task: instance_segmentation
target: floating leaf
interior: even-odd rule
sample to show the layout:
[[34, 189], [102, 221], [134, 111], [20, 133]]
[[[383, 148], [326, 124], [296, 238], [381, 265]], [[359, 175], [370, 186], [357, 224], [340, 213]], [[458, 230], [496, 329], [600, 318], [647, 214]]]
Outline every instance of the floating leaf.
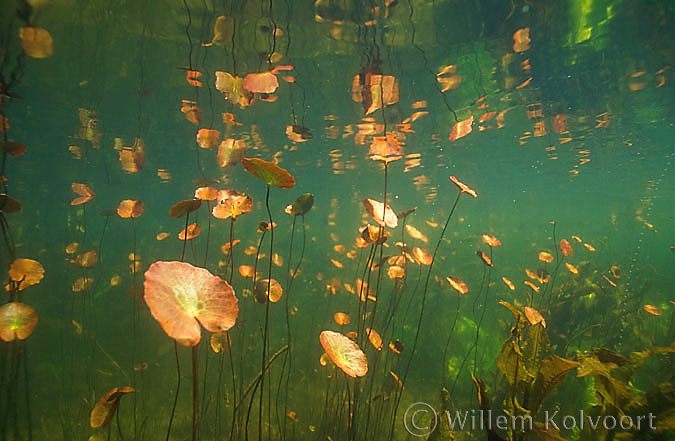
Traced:
[[229, 138], [222, 141], [218, 147], [217, 158], [219, 165], [224, 168], [231, 167], [239, 163], [245, 157], [246, 151], [246, 143], [242, 140], [236, 140], [232, 138]]
[[337, 366], [346, 374], [354, 378], [365, 376], [368, 370], [367, 360], [365, 355], [357, 344], [341, 333], [326, 330], [320, 333], [320, 341], [323, 348], [328, 356], [333, 362]]
[[218, 194], [218, 203], [212, 208], [212, 214], [215, 218], [224, 219], [231, 217], [236, 220], [239, 215], [250, 212], [253, 207], [253, 203], [251, 197], [247, 195], [244, 195], [232, 190], [224, 190]]
[[10, 265], [8, 272], [10, 281], [15, 282], [19, 282], [18, 291], [22, 291], [29, 286], [35, 285], [40, 283], [44, 276], [44, 267], [37, 261], [32, 259], [22, 258], [16, 258]]
[[215, 85], [216, 89], [225, 94], [226, 99], [232, 103], [241, 107], [245, 107], [251, 105], [255, 100], [255, 94], [243, 88], [243, 78], [238, 76], [234, 76], [226, 72], [215, 71], [216, 81]]
[[20, 29], [20, 36], [22, 43], [22, 48], [28, 56], [35, 58], [45, 58], [51, 56], [53, 52], [53, 41], [51, 36], [48, 31], [42, 28], [30, 26], [25, 26]]
[[180, 110], [184, 115], [187, 120], [192, 123], [198, 125], [202, 121], [203, 113], [202, 109], [197, 106], [195, 101], [187, 100], [182, 100], [182, 106]]
[[117, 209], [117, 214], [122, 218], [136, 218], [143, 214], [144, 208], [144, 203], [139, 200], [122, 200]]
[[302, 126], [294, 125], [288, 125], [285, 132], [288, 137], [290, 141], [298, 143], [306, 142], [307, 141], [313, 139], [313, 135], [309, 129]]
[[82, 268], [91, 268], [95, 266], [98, 262], [98, 258], [97, 254], [95, 250], [89, 250], [78, 255], [75, 259], [74, 263], [78, 266]]
[[664, 313], [663, 312], [659, 307], [653, 305], [647, 304], [643, 306], [643, 310], [652, 315], [656, 316], [660, 316]]
[[464, 120], [459, 121], [455, 123], [450, 134], [449, 139], [450, 141], [454, 141], [467, 135], [472, 132], [472, 125], [474, 121], [474, 117], [470, 115], [470, 117]]
[[515, 291], [515, 286], [512, 281], [505, 277], [502, 277], [502, 280], [505, 284], [511, 291]]
[[383, 341], [379, 333], [375, 330], [370, 328], [366, 328], [366, 333], [368, 336], [369, 340], [372, 345], [377, 351], [381, 351], [383, 347]]
[[0, 211], [4, 213], [14, 213], [20, 211], [22, 207], [21, 203], [17, 200], [6, 194], [0, 194]]
[[195, 199], [210, 201], [212, 200], [216, 200], [218, 195], [218, 191], [216, 188], [207, 186], [208, 187], [200, 187], [195, 190]]
[[373, 160], [388, 163], [402, 159], [404, 152], [403, 146], [399, 139], [394, 132], [390, 132], [383, 136], [375, 136], [369, 148], [368, 157]]
[[363, 203], [364, 206], [369, 215], [381, 226], [385, 226], [391, 228], [396, 228], [398, 224], [398, 218], [393, 210], [390, 206], [378, 201], [368, 198], [364, 198]]
[[500, 246], [502, 244], [500, 240], [494, 236], [489, 234], [483, 234], [482, 237], [482, 241], [486, 244], [491, 247], [495, 247]]
[[577, 267], [572, 264], [568, 262], [565, 262], [565, 265], [569, 271], [573, 274], [579, 274], [579, 271]]
[[189, 225], [185, 228], [179, 232], [178, 237], [181, 240], [190, 240], [197, 237], [201, 232], [201, 228], [198, 224], [194, 223]]
[[460, 279], [456, 277], [449, 276], [445, 278], [449, 282], [453, 289], [454, 289], [461, 294], [465, 294], [469, 292], [469, 289], [465, 282]]
[[341, 326], [345, 326], [350, 324], [351, 322], [350, 316], [348, 314], [341, 312], [336, 312], [334, 315], [334, 319], [337, 324]]
[[460, 181], [454, 176], [450, 176], [450, 180], [458, 187], [461, 193], [465, 193], [475, 198], [477, 198], [477, 192], [472, 189], [468, 186]]
[[87, 277], [81, 277], [76, 279], [72, 286], [72, 290], [74, 293], [83, 292], [88, 292], [90, 289], [94, 281], [94, 279]]
[[553, 262], [554, 258], [554, 256], [550, 253], [543, 251], [538, 254], [538, 259], [543, 262], [548, 263], [549, 263]]
[[419, 247], [415, 247], [412, 249], [412, 253], [416, 261], [421, 265], [431, 265], [433, 260], [433, 256], [425, 249]]
[[514, 32], [513, 37], [514, 42], [513, 47], [514, 52], [518, 53], [523, 52], [529, 49], [531, 41], [530, 36], [530, 27], [522, 28]]
[[524, 312], [526, 317], [532, 326], [536, 325], [540, 323], [545, 329], [546, 325], [546, 321], [539, 311], [529, 306], [524, 306]]
[[10, 342], [16, 339], [23, 340], [30, 336], [37, 325], [38, 318], [33, 308], [25, 304], [17, 302], [11, 302], [3, 305], [0, 309], [0, 339], [6, 342]]
[[206, 269], [193, 266], [189, 263], [172, 261], [158, 261], [153, 263], [145, 273], [144, 298], [153, 316], [160, 324], [167, 335], [183, 346], [196, 346], [201, 339], [200, 323], [208, 332], [220, 332], [228, 330], [235, 324], [238, 313], [238, 301], [231, 286], [219, 277], [213, 275]]
[[94, 407], [90, 415], [90, 427], [94, 429], [107, 427], [110, 423], [119, 405], [119, 402], [122, 396], [135, 391], [135, 389], [128, 386], [119, 388], [115, 387], [104, 394]]
[[220, 138], [220, 132], [217, 130], [204, 128], [200, 128], [197, 133], [196, 138], [196, 142], [201, 148], [208, 149], [216, 147]]
[[81, 205], [87, 203], [95, 197], [95, 193], [85, 184], [79, 183], [72, 183], [71, 186], [72, 190], [79, 195], [69, 203], [72, 206]]
[[180, 218], [200, 208], [202, 202], [201, 199], [189, 199], [180, 201], [170, 208], [169, 215], [173, 218]]
[[299, 215], [303, 216], [313, 207], [314, 199], [313, 194], [309, 193], [304, 193], [296, 198], [296, 200], [291, 204], [285, 207], [285, 213], [293, 216], [297, 216]]
[[283, 292], [281, 285], [277, 280], [273, 279], [261, 279], [255, 284], [254, 291], [254, 296], [257, 302], [262, 304], [267, 303], [269, 297], [269, 302], [276, 303], [281, 299]]
[[119, 161], [123, 170], [128, 173], [136, 173], [143, 169], [145, 165], [144, 144], [142, 138], [135, 138], [133, 147], [123, 147], [119, 153]]
[[573, 256], [573, 250], [571, 245], [570, 242], [563, 238], [560, 242], [560, 248], [563, 255], [563, 256], [568, 257]]
[[241, 161], [245, 169], [250, 173], [269, 185], [284, 189], [294, 187], [295, 183], [295, 180], [291, 174], [286, 170], [273, 163], [257, 158], [243, 158]]
[[0, 153], [4, 154], [10, 157], [16, 157], [20, 156], [24, 154], [26, 149], [25, 145], [19, 143], [8, 141], [0, 141]]
[[247, 74], [244, 78], [243, 83], [243, 88], [249, 92], [269, 94], [274, 93], [279, 86], [278, 78], [273, 72], [269, 71], [268, 72], [254, 73]]
[[476, 251], [477, 256], [488, 266], [493, 268], [493, 264], [492, 260], [485, 252], [481, 251]]

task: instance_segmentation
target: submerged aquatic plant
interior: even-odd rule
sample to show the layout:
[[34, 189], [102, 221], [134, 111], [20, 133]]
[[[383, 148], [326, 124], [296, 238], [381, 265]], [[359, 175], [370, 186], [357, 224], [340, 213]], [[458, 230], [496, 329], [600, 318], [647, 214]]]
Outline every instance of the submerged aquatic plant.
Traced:
[[193, 441], [197, 439], [198, 417], [197, 403], [198, 395], [198, 387], [197, 376], [198, 370], [197, 345], [201, 338], [200, 325], [212, 333], [227, 331], [235, 325], [239, 309], [238, 301], [230, 284], [203, 268], [195, 267], [188, 263], [175, 261], [171, 262], [157, 261], [152, 264], [146, 272], [144, 285], [145, 289], [144, 298], [153, 316], [160, 324], [163, 330], [180, 345], [192, 347], [193, 391]]

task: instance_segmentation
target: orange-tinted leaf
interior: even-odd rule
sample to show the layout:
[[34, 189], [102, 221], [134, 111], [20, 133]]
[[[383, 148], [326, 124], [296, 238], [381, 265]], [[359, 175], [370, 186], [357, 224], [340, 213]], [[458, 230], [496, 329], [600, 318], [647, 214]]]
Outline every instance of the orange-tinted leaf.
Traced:
[[278, 77], [273, 73], [269, 71], [267, 72], [255, 73], [251, 73], [245, 76], [243, 82], [243, 88], [248, 91], [255, 93], [274, 93], [279, 86]]
[[240, 265], [238, 269], [238, 271], [242, 277], [247, 278], [253, 278], [255, 274], [255, 270], [253, 266], [249, 265]]
[[376, 136], [374, 137], [369, 149], [368, 155], [370, 159], [387, 163], [393, 162], [401, 159], [404, 154], [403, 146], [394, 132], [390, 132], [383, 136]]
[[144, 298], [153, 316], [160, 324], [168, 336], [185, 346], [194, 346], [199, 343], [201, 337], [200, 324], [210, 332], [220, 332], [228, 330], [235, 324], [238, 313], [238, 301], [231, 286], [219, 277], [211, 274], [208, 270], [183, 262], [169, 262], [159, 261], [153, 263], [145, 273]]
[[216, 147], [220, 138], [220, 132], [217, 130], [204, 128], [200, 128], [197, 133], [196, 138], [196, 142], [201, 148], [208, 149]]
[[573, 274], [578, 274], [579, 272], [578, 268], [572, 264], [568, 262], [565, 262], [565, 264], [568, 270]]
[[0, 153], [4, 154], [10, 157], [17, 157], [23, 155], [26, 149], [25, 145], [18, 143], [10, 141], [0, 141]]
[[350, 324], [351, 322], [350, 316], [348, 314], [340, 312], [336, 312], [334, 315], [334, 319], [337, 324], [341, 326], [345, 326]]
[[482, 241], [486, 244], [491, 247], [494, 247], [501, 246], [501, 242], [499, 239], [492, 235], [487, 234], [483, 234], [482, 237]]
[[119, 158], [122, 169], [129, 173], [136, 173], [143, 169], [145, 164], [144, 147], [144, 141], [140, 138], [135, 138], [133, 147], [123, 147], [119, 154]]
[[392, 280], [403, 279], [405, 276], [405, 269], [400, 266], [394, 265], [393, 265], [388, 268], [387, 269], [387, 273], [388, 277]]
[[46, 58], [53, 54], [53, 41], [51, 36], [47, 30], [37, 27], [29, 26], [25, 26], [20, 29], [20, 36], [22, 43], [22, 48], [28, 56], [35, 58]]
[[460, 279], [456, 277], [449, 276], [445, 278], [449, 282], [453, 289], [454, 289], [461, 294], [465, 294], [469, 292], [469, 289], [465, 282]]
[[95, 197], [95, 193], [85, 184], [79, 183], [72, 183], [71, 187], [74, 192], [80, 196], [72, 200], [70, 204], [72, 206], [84, 204], [88, 202]]
[[170, 208], [169, 215], [173, 218], [180, 218], [196, 210], [200, 207], [202, 202], [201, 199], [189, 199], [180, 201]]
[[170, 236], [172, 234], [168, 232], [161, 232], [156, 235], [156, 240], [160, 241], [164, 240]]
[[514, 44], [513, 47], [514, 52], [518, 53], [523, 52], [529, 49], [531, 41], [530, 38], [530, 27], [526, 28], [522, 28], [517, 30], [513, 35]]
[[543, 251], [538, 254], [538, 259], [543, 262], [548, 263], [549, 263], [553, 262], [554, 258], [554, 256], [547, 252]]
[[90, 289], [94, 281], [94, 279], [87, 277], [81, 277], [76, 279], [72, 286], [72, 291], [76, 293], [81, 292], [88, 292]]
[[530, 281], [524, 281], [524, 284], [531, 288], [534, 292], [538, 293], [540, 292], [540, 288], [536, 285]]
[[472, 189], [468, 186], [460, 181], [454, 176], [450, 176], [450, 180], [457, 185], [460, 191], [460, 192], [468, 194], [473, 197], [477, 199], [477, 192]]
[[76, 256], [75, 260], [75, 264], [80, 267], [85, 268], [91, 268], [95, 266], [98, 261], [98, 257], [96, 251], [90, 250], [80, 254]]
[[546, 327], [546, 321], [543, 317], [538, 310], [528, 306], [525, 306], [524, 309], [525, 315], [528, 320], [532, 326], [537, 325], [535, 324], [541, 323], [544, 328]]
[[198, 237], [201, 232], [201, 228], [198, 224], [194, 223], [189, 225], [185, 228], [179, 232], [178, 237], [181, 240], [188, 240]]
[[242, 140], [236, 140], [232, 138], [229, 138], [222, 141], [218, 147], [217, 158], [219, 165], [224, 168], [231, 167], [239, 163], [245, 157], [246, 151], [246, 143]]
[[144, 209], [144, 203], [139, 200], [122, 200], [117, 209], [117, 214], [122, 218], [137, 218], [143, 213]]
[[333, 362], [338, 367], [346, 374], [354, 378], [365, 376], [368, 370], [367, 360], [365, 355], [357, 344], [344, 335], [336, 332], [325, 330], [320, 335], [320, 342], [327, 355]]
[[484, 252], [482, 251], [476, 251], [476, 253], [481, 260], [487, 265], [490, 267], [493, 267], [493, 263], [491, 258]]
[[390, 206], [378, 201], [368, 198], [364, 198], [363, 203], [364, 206], [369, 215], [381, 226], [385, 226], [391, 228], [396, 228], [398, 224], [398, 218], [395, 212]]
[[218, 203], [212, 208], [212, 214], [215, 218], [224, 219], [231, 217], [236, 220], [239, 215], [250, 212], [253, 207], [253, 203], [251, 197], [247, 195], [244, 195], [232, 190], [222, 190], [218, 196]]
[[280, 167], [274, 163], [257, 158], [243, 158], [241, 161], [245, 169], [250, 173], [269, 185], [284, 189], [295, 187], [295, 180], [291, 174], [286, 170]]
[[380, 352], [383, 347], [383, 341], [379, 333], [375, 330], [370, 328], [366, 328], [366, 333], [368, 336], [369, 340], [374, 348]]
[[573, 250], [571, 245], [570, 242], [563, 238], [560, 242], [560, 248], [562, 253], [564, 257], [569, 257], [573, 255]]
[[8, 272], [10, 281], [15, 282], [20, 282], [17, 289], [21, 291], [29, 286], [35, 285], [40, 283], [44, 276], [44, 267], [37, 261], [32, 259], [22, 258], [16, 258], [10, 265]]
[[456, 122], [453, 127], [449, 137], [449, 141], [454, 141], [467, 135], [472, 132], [472, 125], [474, 121], [474, 117], [470, 115], [470, 117], [464, 120]]
[[506, 285], [511, 291], [515, 291], [515, 285], [510, 280], [505, 277], [502, 277], [503, 282], [506, 284]]
[[181, 112], [184, 113], [185, 118], [190, 122], [197, 125], [202, 121], [203, 112], [196, 104], [196, 102], [189, 100], [182, 100]]
[[663, 312], [659, 307], [653, 305], [647, 304], [643, 306], [643, 310], [652, 315], [657, 316], [661, 316]]
[[23, 340], [30, 336], [37, 325], [38, 321], [38, 317], [33, 308], [25, 304], [17, 302], [11, 302], [3, 305], [0, 309], [0, 339], [6, 342], [10, 342], [16, 339]]
[[[405, 227], [406, 231], [412, 238], [420, 240], [425, 243], [428, 243], [428, 239], [426, 235], [423, 234], [423, 233], [413, 226], [409, 224], [406, 224]], [[399, 213], [399, 217], [400, 219], [400, 215]]]
[[3, 213], [14, 213], [20, 211], [22, 207], [21, 203], [17, 200], [10, 196], [6, 194], [0, 194], [0, 211]]
[[412, 253], [416, 261], [421, 265], [431, 265], [433, 260], [433, 256], [426, 250], [417, 246], [412, 249]]
[[195, 199], [205, 200], [209, 201], [217, 199], [218, 194], [218, 190], [213, 187], [200, 187], [195, 190]]
[[274, 303], [278, 302], [281, 298], [283, 294], [283, 289], [281, 285], [277, 280], [273, 279], [261, 279], [256, 282], [254, 289], [254, 296], [257, 302], [262, 304], [267, 303], [269, 297], [270, 302]]
[[110, 390], [100, 398], [92, 410], [90, 417], [90, 427], [95, 429], [107, 427], [110, 423], [119, 405], [119, 402], [122, 396], [135, 391], [132, 387], [127, 386], [119, 388], [116, 387]]

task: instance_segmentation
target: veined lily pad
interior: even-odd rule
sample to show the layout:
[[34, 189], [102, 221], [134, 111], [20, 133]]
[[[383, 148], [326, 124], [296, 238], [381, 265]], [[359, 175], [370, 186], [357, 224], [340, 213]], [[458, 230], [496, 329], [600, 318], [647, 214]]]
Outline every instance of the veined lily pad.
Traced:
[[288, 171], [278, 166], [277, 164], [257, 158], [242, 158], [242, 164], [248, 172], [262, 180], [269, 185], [284, 189], [287, 188], [291, 188], [295, 186], [295, 179]]

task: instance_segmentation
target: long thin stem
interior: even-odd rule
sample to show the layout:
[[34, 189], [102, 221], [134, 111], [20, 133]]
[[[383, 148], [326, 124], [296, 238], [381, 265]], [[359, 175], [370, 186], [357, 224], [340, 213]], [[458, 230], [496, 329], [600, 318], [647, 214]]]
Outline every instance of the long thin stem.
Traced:
[[197, 441], [198, 429], [198, 350], [198, 346], [196, 345], [192, 347], [192, 351], [193, 391], [193, 406], [192, 437], [192, 441]]

